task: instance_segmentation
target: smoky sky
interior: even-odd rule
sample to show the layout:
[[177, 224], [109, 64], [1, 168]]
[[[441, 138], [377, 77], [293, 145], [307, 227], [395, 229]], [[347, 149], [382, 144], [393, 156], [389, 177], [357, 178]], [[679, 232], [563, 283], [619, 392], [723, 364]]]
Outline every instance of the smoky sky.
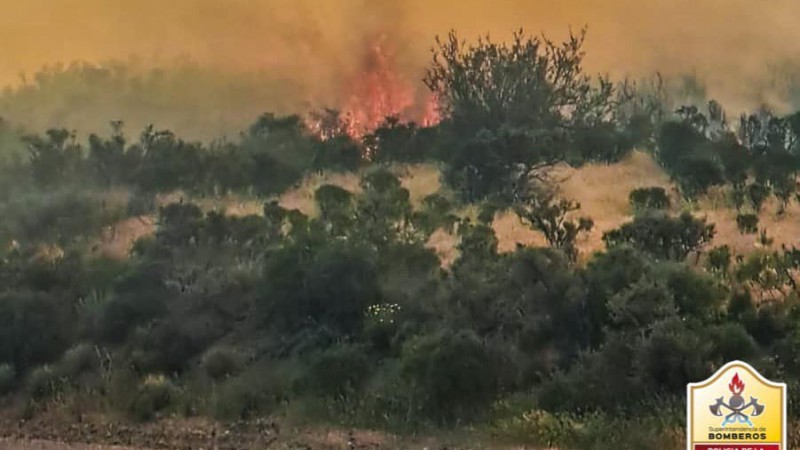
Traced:
[[658, 71], [667, 74], [693, 74], [706, 81], [710, 94], [741, 103], [775, 101], [775, 86], [790, 78], [800, 46], [796, 0], [604, 0], [131, 0], [30, 0], [4, 2], [0, 16], [0, 84], [19, 84], [20, 74], [30, 74], [47, 64], [75, 61], [99, 62], [134, 58], [151, 63], [182, 59], [229, 72], [257, 71], [295, 80], [304, 87], [307, 98], [334, 98], [338, 84], [358, 65], [365, 40], [381, 32], [395, 42], [399, 68], [415, 80], [421, 79], [435, 37], [455, 28], [466, 40], [485, 33], [500, 41], [518, 27], [535, 34], [543, 32], [558, 40], [570, 30], [588, 26], [586, 69], [618, 76], [641, 76]]

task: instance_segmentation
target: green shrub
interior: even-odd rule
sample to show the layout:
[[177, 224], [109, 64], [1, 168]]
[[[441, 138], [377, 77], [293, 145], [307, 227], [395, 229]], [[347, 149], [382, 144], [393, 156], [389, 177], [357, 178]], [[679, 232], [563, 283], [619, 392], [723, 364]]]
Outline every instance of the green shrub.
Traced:
[[713, 352], [719, 365], [723, 364], [728, 361], [736, 360], [751, 361], [758, 356], [759, 350], [758, 346], [753, 338], [741, 324], [733, 322], [729, 322], [709, 327], [705, 330], [707, 337], [713, 344]]
[[660, 187], [652, 187], [648, 188], [641, 188], [631, 191], [629, 198], [632, 209], [639, 211], [653, 209], [668, 209], [670, 206], [670, 200], [668, 195], [664, 188]]
[[5, 363], [0, 365], [0, 396], [5, 395], [11, 392], [14, 387], [16, 378], [16, 372], [12, 364]]
[[660, 161], [679, 183], [684, 194], [691, 197], [706, 192], [711, 186], [723, 184], [725, 180], [724, 168], [718, 157], [712, 150], [710, 141], [690, 123], [686, 121], [665, 122], [662, 126], [658, 138], [658, 157]]
[[51, 397], [60, 392], [63, 386], [62, 380], [56, 372], [48, 365], [44, 365], [33, 370], [29, 376], [27, 386], [30, 397], [35, 400], [42, 400]]
[[310, 256], [307, 246], [288, 246], [275, 253], [266, 262], [261, 304], [266, 314], [277, 328], [289, 331], [312, 325], [316, 328], [327, 327], [343, 334], [352, 334], [360, 330], [367, 307], [375, 302], [380, 296], [377, 273], [370, 250], [338, 242]]
[[[568, 371], [556, 373], [542, 384], [538, 391], [538, 400], [542, 408], [549, 411], [562, 411], [577, 412], [590, 410], [623, 411], [635, 406], [636, 402], [645, 394], [643, 384], [633, 363], [635, 354], [635, 340], [626, 335], [614, 333], [607, 337], [604, 344], [599, 349], [582, 354]], [[623, 403], [619, 399], [629, 399]]]
[[252, 383], [249, 377], [234, 377], [226, 381], [224, 385], [218, 386], [212, 412], [216, 418], [226, 420], [236, 420], [247, 419], [262, 410], [268, 403], [269, 395], [263, 391], [259, 385]]
[[114, 288], [114, 294], [111, 300], [103, 303], [96, 329], [92, 331], [99, 342], [122, 343], [133, 329], [163, 314], [166, 310], [165, 300], [169, 294], [161, 280], [163, 279], [162, 268], [155, 265], [143, 264], [132, 268], [130, 272], [125, 274], [118, 279]]
[[415, 123], [402, 123], [398, 117], [388, 117], [371, 134], [365, 137], [365, 142], [369, 148], [374, 149], [374, 161], [418, 162], [425, 158], [427, 149], [421, 146], [419, 131]]
[[736, 218], [737, 227], [741, 234], [754, 234], [758, 232], [759, 217], [755, 214], [738, 214]]
[[680, 419], [675, 419], [682, 414], [673, 401], [658, 404], [659, 412], [654, 416], [633, 419], [617, 417], [613, 415], [601, 413], [596, 413], [585, 416], [581, 419], [569, 447], [584, 450], [658, 450], [680, 448], [684, 443], [685, 434], [681, 429]]
[[[454, 226], [457, 222], [458, 218], [453, 212], [453, 204], [448, 198], [441, 194], [431, 194], [422, 199], [422, 209], [415, 212], [413, 218], [415, 226], [418, 226], [427, 234], [433, 233], [437, 228], [442, 228], [450, 232], [454, 232]], [[494, 207], [488, 207], [484, 204], [479, 215], [479, 221], [485, 220], [491, 222], [494, 215]], [[491, 212], [487, 211], [491, 208]]]
[[730, 247], [725, 245], [715, 247], [708, 252], [708, 265], [712, 271], [722, 274], [726, 274], [730, 267], [732, 259], [732, 255]]
[[154, 419], [158, 413], [170, 406], [176, 395], [176, 390], [172, 383], [162, 376], [150, 376], [141, 384], [137, 390], [136, 396], [130, 406], [130, 413], [135, 420], [142, 421], [148, 421]]
[[122, 218], [124, 214], [123, 208], [108, 201], [88, 191], [68, 190], [51, 190], [47, 194], [25, 195], [17, 197], [8, 207], [6, 220], [15, 228], [16, 235], [27, 241], [57, 243], [61, 245], [67, 245], [77, 239], [86, 239], [96, 235], [105, 226]]
[[363, 163], [363, 158], [362, 151], [354, 140], [345, 134], [328, 139], [316, 142], [314, 146], [314, 160], [311, 166], [315, 169], [320, 170], [326, 169], [332, 171], [355, 171]]
[[429, 417], [421, 410], [421, 406], [414, 389], [410, 386], [402, 372], [402, 361], [388, 361], [377, 369], [373, 377], [365, 386], [355, 410], [352, 414], [361, 426], [373, 428], [383, 428], [398, 432], [405, 432], [410, 433], [419, 431], [422, 427], [430, 425]]
[[[21, 290], [10, 290], [0, 295], [0, 359], [14, 364], [17, 370], [24, 372], [33, 366], [51, 362], [60, 355], [68, 345], [74, 323], [70, 321], [69, 303], [53, 295], [41, 292], [32, 292]], [[46, 281], [51, 274], [41, 273], [41, 281]]]
[[686, 195], [690, 197], [705, 193], [713, 186], [723, 185], [725, 181], [724, 177], [723, 168], [719, 161], [714, 156], [699, 154], [686, 155], [673, 172], [680, 184], [682, 192]]
[[217, 418], [227, 420], [247, 419], [257, 414], [270, 414], [278, 405], [286, 403], [293, 394], [298, 378], [298, 369], [293, 362], [274, 363], [270, 361], [264, 361], [256, 364], [239, 374], [229, 378], [219, 385], [216, 389], [212, 414]]
[[559, 413], [555, 414], [540, 410], [533, 409], [509, 418], [502, 419], [491, 425], [491, 429], [493, 433], [505, 439], [509, 439], [515, 442], [529, 444], [544, 448], [556, 448], [572, 442], [575, 434], [581, 424], [568, 414]]
[[419, 338], [408, 343], [403, 350], [402, 361], [402, 372], [414, 392], [422, 410], [431, 418], [447, 423], [460, 419], [474, 420], [495, 398], [501, 387], [497, 369], [499, 362], [494, 354], [473, 333], [466, 331], [457, 332], [443, 332]]
[[771, 191], [770, 187], [764, 184], [758, 182], [754, 182], [754, 183], [748, 186], [746, 193], [748, 199], [751, 205], [756, 212], [760, 212], [762, 207], [764, 203], [770, 195]]
[[708, 224], [705, 219], [696, 218], [686, 211], [677, 217], [672, 217], [662, 212], [652, 212], [635, 217], [633, 221], [623, 224], [620, 228], [604, 233], [603, 239], [607, 246], [611, 247], [626, 244], [660, 259], [672, 259], [680, 261], [686, 258], [689, 254], [701, 250], [715, 235], [715, 224]]
[[703, 319], [710, 319], [719, 315], [725, 310], [723, 304], [727, 296], [725, 290], [718, 280], [703, 272], [695, 270], [683, 264], [666, 263], [662, 266], [659, 274], [663, 277], [675, 300], [675, 304], [683, 315], [691, 316]]
[[207, 317], [202, 316], [188, 316], [181, 319], [172, 318], [168, 321], [154, 323], [138, 329], [131, 347], [136, 351], [136, 357], [131, 357], [133, 366], [141, 373], [154, 373], [177, 374], [183, 373], [195, 359], [199, 355], [204, 351], [208, 344], [214, 340], [216, 331], [211, 327], [207, 325]]
[[703, 335], [702, 330], [693, 329], [683, 318], [671, 318], [655, 324], [652, 328], [651, 334], [637, 344], [634, 362], [637, 375], [649, 388], [651, 393], [664, 392], [679, 395], [685, 388], [686, 384], [695, 380], [703, 379], [709, 375], [710, 366], [709, 362], [714, 350], [714, 344]]
[[220, 381], [238, 373], [241, 369], [242, 363], [242, 357], [234, 350], [226, 348], [215, 348], [208, 351], [204, 356], [202, 362], [202, 369], [213, 381]]
[[94, 347], [89, 344], [78, 344], [65, 352], [58, 366], [58, 370], [59, 374], [69, 379], [73, 379], [85, 373], [90, 372], [97, 368], [98, 364], [98, 359]]
[[350, 192], [338, 186], [329, 184], [321, 185], [315, 192], [314, 196], [320, 215], [320, 220], [324, 222], [325, 228], [334, 235], [340, 235], [345, 233], [353, 226], [353, 222], [355, 218], [354, 209], [354, 195]]
[[675, 316], [677, 312], [674, 296], [670, 290], [662, 284], [643, 279], [611, 297], [608, 302], [609, 324], [613, 329], [628, 330], [634, 331], [648, 328], [654, 323], [665, 318]]
[[341, 345], [318, 353], [312, 356], [308, 368], [308, 374], [305, 378], [306, 388], [317, 395], [326, 396], [331, 396], [339, 398], [345, 397], [357, 391], [370, 376], [372, 369], [367, 349], [361, 346], [351, 345]]

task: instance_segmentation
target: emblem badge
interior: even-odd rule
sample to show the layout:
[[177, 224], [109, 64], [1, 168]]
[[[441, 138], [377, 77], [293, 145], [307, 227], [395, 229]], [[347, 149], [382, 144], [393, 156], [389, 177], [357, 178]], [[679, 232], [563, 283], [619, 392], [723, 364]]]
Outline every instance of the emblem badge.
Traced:
[[697, 383], [687, 385], [687, 450], [785, 450], [786, 432], [786, 384], [771, 382], [763, 377], [747, 363], [735, 361], [725, 365], [707, 380]]

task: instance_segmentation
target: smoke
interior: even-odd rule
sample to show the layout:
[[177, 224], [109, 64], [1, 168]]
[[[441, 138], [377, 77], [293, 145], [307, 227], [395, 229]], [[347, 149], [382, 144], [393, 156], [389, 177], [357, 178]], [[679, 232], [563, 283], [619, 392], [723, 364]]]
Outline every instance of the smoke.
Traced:
[[435, 37], [455, 28], [467, 40], [487, 32], [499, 41], [519, 27], [560, 40], [572, 28], [588, 25], [587, 70], [617, 76], [643, 77], [658, 71], [668, 75], [690, 74], [703, 82], [708, 96], [720, 99], [735, 110], [767, 102], [782, 110], [797, 106], [798, 66], [790, 61], [800, 48], [800, 29], [794, 23], [796, 0], [747, 1], [741, 0], [605, 0], [491, 0], [190, 0], [30, 0], [7, 3], [0, 18], [0, 83], [16, 88], [0, 104], [0, 114], [34, 128], [57, 125], [86, 126], [88, 119], [77, 120], [73, 87], [69, 83], [39, 91], [39, 96], [59, 94], [64, 104], [39, 108], [30, 91], [25, 97], [11, 95], [34, 81], [32, 75], [45, 65], [83, 61], [108, 65], [108, 61], [135, 61], [132, 78], [154, 76], [146, 68], [181, 71], [193, 66], [191, 77], [149, 94], [158, 99], [168, 92], [174, 106], [137, 104], [137, 95], [82, 98], [83, 111], [95, 107], [108, 116], [98, 126], [113, 118], [126, 118], [133, 124], [148, 121], [146, 114], [154, 114], [154, 120], [201, 138], [242, 128], [244, 119], [232, 111], [237, 107], [247, 115], [259, 111], [300, 112], [315, 107], [340, 105], [349, 98], [348, 87], [362, 66], [370, 40], [382, 35], [392, 44], [398, 75], [419, 85]]

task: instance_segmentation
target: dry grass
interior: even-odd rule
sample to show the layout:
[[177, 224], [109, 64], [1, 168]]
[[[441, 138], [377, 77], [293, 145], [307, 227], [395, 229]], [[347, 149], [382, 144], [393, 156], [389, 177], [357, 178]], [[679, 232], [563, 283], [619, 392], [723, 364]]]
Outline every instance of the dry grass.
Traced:
[[[559, 182], [561, 196], [579, 202], [582, 208], [573, 215], [590, 217], [595, 223], [593, 230], [580, 238], [578, 245], [582, 259], [603, 248], [602, 236], [606, 232], [619, 227], [632, 218], [628, 197], [631, 191], [638, 188], [658, 186], [667, 189], [673, 201], [673, 213], [687, 208], [699, 217], [705, 217], [716, 226], [717, 233], [712, 245], [728, 245], [737, 253], [748, 253], [759, 247], [757, 236], [740, 234], [736, 224], [736, 212], [729, 206], [727, 190], [721, 189], [713, 190], [695, 203], [689, 204], [682, 201], [674, 184], [665, 173], [647, 153], [636, 151], [617, 164], [589, 164], [579, 168], [560, 166], [554, 169], [550, 175]], [[296, 209], [309, 216], [318, 214], [313, 194], [322, 184], [334, 184], [354, 193], [360, 192], [360, 173], [326, 173], [310, 175], [300, 183], [277, 198], [281, 206], [288, 209]], [[140, 217], [125, 220], [105, 231], [96, 246], [96, 250], [107, 257], [124, 258], [136, 240], [155, 231], [154, 217]], [[417, 209], [425, 197], [442, 190], [439, 167], [428, 164], [405, 165], [395, 164], [390, 169], [400, 177], [402, 185], [409, 190], [412, 205]], [[800, 205], [794, 203], [783, 215], [777, 216], [777, 203], [773, 200], [766, 204], [760, 216], [760, 227], [768, 229], [768, 235], [775, 240], [775, 245], [800, 246]], [[493, 224], [501, 252], [512, 252], [520, 245], [543, 247], [546, 243], [543, 236], [522, 222], [512, 211], [497, 213]], [[205, 211], [216, 210], [238, 216], [263, 213], [263, 200], [234, 196], [194, 199]], [[428, 247], [434, 249], [446, 268], [456, 259], [458, 238], [439, 229], [429, 238]], [[163, 205], [189, 198], [179, 192], [158, 197], [158, 204]], [[478, 214], [473, 206], [457, 212], [459, 216], [474, 219]]]
[[501, 253], [512, 252], [516, 249], [518, 245], [539, 247], [547, 245], [544, 236], [539, 232], [532, 229], [520, 220], [516, 213], [509, 211], [505, 211], [496, 214], [492, 226], [498, 239], [498, 251]]
[[[701, 199], [696, 215], [707, 217], [708, 221], [715, 224], [716, 234], [712, 245], [727, 245], [736, 253], [743, 254], [751, 252], [761, 246], [757, 235], [742, 235], [738, 230], [736, 222], [736, 211], [730, 207], [709, 205], [705, 199]], [[759, 216], [759, 229], [766, 229], [768, 236], [774, 240], [774, 247], [779, 248], [783, 245], [788, 247], [800, 246], [800, 205], [794, 203], [781, 215], [777, 214], [778, 202], [772, 197], [766, 204]]]
[[[361, 174], [353, 173], [325, 173], [323, 174], [314, 174], [307, 177], [296, 187], [289, 190], [278, 197], [279, 204], [286, 209], [296, 209], [309, 216], [314, 216], [318, 213], [314, 199], [314, 192], [321, 186], [325, 184], [335, 185], [354, 193], [358, 193], [362, 190], [359, 183]], [[402, 186], [409, 190], [410, 199], [412, 206], [418, 207], [426, 196], [437, 192], [441, 190], [440, 172], [437, 167], [427, 164], [419, 164], [411, 165], [395, 164], [389, 169], [400, 178]]]
[[[591, 217], [595, 223], [593, 230], [579, 238], [578, 246], [583, 261], [594, 252], [605, 249], [602, 239], [603, 234], [620, 226], [633, 218], [628, 199], [631, 190], [644, 187], [664, 187], [673, 201], [673, 212], [677, 213], [684, 209], [690, 209], [696, 217], [705, 217], [716, 226], [717, 235], [710, 246], [727, 245], [738, 254], [748, 253], [760, 247], [757, 235], [741, 235], [736, 224], [736, 211], [730, 207], [727, 190], [716, 189], [692, 204], [685, 203], [681, 198], [675, 185], [649, 154], [637, 151], [622, 161], [613, 165], [599, 164], [589, 164], [579, 168], [560, 166], [553, 170], [551, 175], [559, 184], [561, 197], [578, 201], [582, 208], [573, 215]], [[760, 227], [768, 229], [768, 235], [775, 240], [774, 247], [800, 245], [800, 205], [795, 203], [782, 215], [777, 215], [777, 203], [773, 198], [765, 206], [760, 216]], [[513, 252], [518, 245], [533, 246], [547, 245], [542, 235], [525, 224], [513, 212], [506, 211], [496, 214], [493, 226], [499, 242], [499, 252]], [[452, 236], [446, 238], [438, 231], [436, 236], [431, 238], [429, 245], [446, 260], [451, 261], [457, 257], [457, 238]], [[469, 216], [471, 210], [467, 209], [458, 214], [463, 217]]]
[[[678, 212], [682, 209], [691, 209], [694, 216], [707, 218], [708, 222], [715, 224], [716, 234], [711, 246], [728, 245], [735, 252], [741, 254], [752, 252], [760, 246], [757, 235], [742, 235], [738, 230], [736, 222], [736, 211], [730, 206], [728, 189], [714, 189], [691, 205], [682, 201], [675, 186], [664, 172], [648, 154], [636, 152], [620, 163], [609, 165], [589, 165], [578, 169], [560, 168], [553, 174], [561, 180], [561, 193], [564, 197], [579, 201], [582, 207], [578, 214], [590, 217], [595, 221], [595, 228], [580, 247], [583, 254], [603, 249], [602, 234], [619, 226], [632, 218], [627, 195], [635, 188], [657, 186], [665, 188], [670, 194], [673, 201], [673, 212]], [[760, 228], [766, 228], [769, 237], [774, 238], [776, 247], [800, 245], [800, 205], [793, 203], [782, 216], [777, 214], [778, 205], [774, 197], [767, 202], [760, 215]]]
[[[578, 246], [583, 259], [593, 252], [604, 249], [602, 238], [604, 233], [620, 226], [632, 218], [628, 198], [630, 191], [638, 188], [656, 186], [665, 188], [677, 200], [677, 191], [667, 176], [648, 154], [636, 151], [622, 161], [613, 165], [601, 164], [589, 164], [579, 168], [573, 168], [564, 165], [554, 169], [550, 175], [558, 182], [561, 196], [579, 202], [582, 208], [573, 215], [589, 217], [596, 223], [592, 230], [579, 238]], [[547, 245], [541, 234], [520, 221], [516, 214], [507, 211], [496, 215], [493, 226], [499, 241], [499, 251], [504, 252], [514, 251], [517, 245], [542, 246]]]
[[123, 259], [128, 256], [136, 241], [141, 238], [148, 236], [154, 233], [156, 228], [156, 222], [154, 216], [140, 216], [126, 219], [104, 229], [100, 237], [92, 247], [93, 253], [109, 258], [116, 259]]
[[610, 165], [602, 164], [590, 164], [577, 169], [561, 167], [552, 174], [559, 180], [564, 180], [560, 183], [561, 195], [565, 198], [580, 202], [581, 208], [575, 215], [589, 217], [594, 221], [595, 226], [578, 245], [583, 255], [604, 249], [602, 237], [605, 232], [615, 229], [632, 218], [632, 213], [629, 203], [629, 195], [632, 190], [645, 187], [662, 187], [670, 193], [674, 204], [678, 198], [677, 190], [663, 171], [649, 155], [635, 150], [629, 157], [618, 163]]
[[176, 191], [166, 194], [158, 194], [156, 197], [156, 205], [160, 207], [173, 203], [191, 202], [197, 205], [204, 211], [218, 211], [223, 212], [228, 215], [239, 217], [249, 215], [259, 215], [263, 213], [263, 201], [256, 198], [236, 195], [210, 196], [196, 197], [185, 193], [181, 191]]
[[418, 208], [426, 196], [433, 194], [442, 190], [442, 184], [440, 179], [441, 173], [438, 167], [428, 164], [417, 164], [413, 165], [394, 165], [393, 172], [399, 176], [402, 186], [409, 190], [410, 200], [413, 207]]
[[[616, 164], [590, 164], [577, 169], [566, 166], [557, 167], [551, 174], [559, 183], [561, 196], [580, 202], [582, 208], [575, 215], [591, 217], [595, 222], [595, 229], [580, 238], [578, 244], [583, 259], [593, 252], [603, 248], [602, 234], [617, 227], [631, 219], [628, 197], [630, 191], [641, 187], [660, 186], [672, 193], [677, 203], [677, 191], [667, 176], [648, 154], [641, 152], [634, 152], [626, 159]], [[546, 242], [543, 235], [522, 222], [516, 214], [510, 211], [503, 211], [496, 214], [492, 226], [498, 239], [498, 251], [503, 252], [512, 252], [519, 246], [545, 246]], [[411, 191], [412, 203], [441, 189], [438, 168], [430, 165], [403, 166], [403, 185]], [[440, 230], [429, 239], [428, 247], [433, 248], [443, 261], [443, 266], [448, 267], [457, 257], [457, 237]], [[475, 219], [477, 212], [473, 206], [457, 212], [459, 216]]]
[[227, 215], [232, 216], [241, 217], [251, 215], [259, 215], [263, 214], [263, 210], [264, 204], [262, 200], [251, 198], [245, 198], [230, 195], [222, 197], [217, 197], [195, 200], [201, 208], [207, 211], [212, 210], [223, 212]]
[[37, 244], [31, 259], [44, 262], [52, 262], [59, 259], [63, 258], [65, 254], [63, 248], [55, 244]]
[[354, 193], [360, 192], [359, 177], [357, 174], [349, 173], [326, 173], [322, 174], [314, 174], [307, 177], [296, 187], [289, 190], [280, 195], [278, 199], [280, 206], [289, 210], [298, 210], [308, 216], [314, 216], [318, 214], [317, 208], [314, 199], [314, 193], [322, 185], [329, 184], [337, 186]]
[[458, 237], [441, 229], [437, 229], [429, 238], [426, 247], [433, 250], [440, 259], [442, 267], [449, 268], [458, 257], [458, 252], [457, 248], [458, 242]]

